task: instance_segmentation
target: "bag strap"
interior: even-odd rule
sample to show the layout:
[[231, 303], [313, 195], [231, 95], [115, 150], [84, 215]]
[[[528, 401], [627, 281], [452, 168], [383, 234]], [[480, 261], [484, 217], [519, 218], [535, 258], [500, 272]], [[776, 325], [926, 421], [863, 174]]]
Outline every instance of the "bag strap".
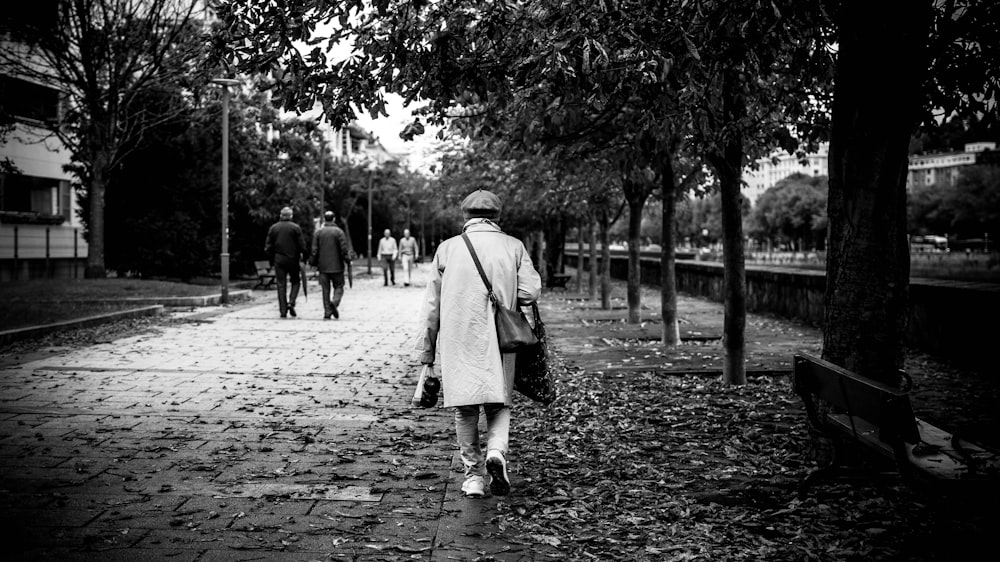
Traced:
[[492, 286], [486, 275], [476, 252], [467, 234], [463, 232], [462, 237], [466, 244], [470, 252], [479, 273], [487, 289], [489, 299], [493, 302], [494, 305], [499, 306], [498, 302], [492, 289]]
[[538, 307], [536, 302], [533, 302], [531, 305], [533, 316], [534, 324], [537, 330], [538, 326], [542, 325], [542, 321]]

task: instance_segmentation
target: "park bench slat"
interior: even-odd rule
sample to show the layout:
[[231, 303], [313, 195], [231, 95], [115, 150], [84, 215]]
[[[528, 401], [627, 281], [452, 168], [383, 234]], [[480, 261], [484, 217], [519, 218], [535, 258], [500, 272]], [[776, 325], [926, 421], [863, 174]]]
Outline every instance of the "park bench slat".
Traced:
[[[917, 425], [920, 432], [919, 440], [914, 443], [904, 443], [907, 462], [916, 470], [931, 478], [949, 480], [960, 479], [968, 475], [968, 466], [950, 444], [950, 434], [925, 422], [921, 422]], [[852, 421], [848, 415], [841, 414], [828, 414], [828, 421], [846, 434], [854, 435], [859, 442], [881, 454], [891, 460], [895, 460], [896, 454], [892, 446], [878, 438], [878, 428], [864, 420], [856, 418]], [[852, 432], [852, 422], [855, 430], [856, 434]]]
[[254, 287], [254, 289], [261, 288], [267, 289], [276, 285], [276, 275], [273, 268], [268, 261], [256, 261], [254, 262], [258, 278], [258, 282]]
[[795, 357], [796, 391], [801, 395], [806, 392], [856, 417], [868, 420], [877, 426], [882, 440], [890, 442], [898, 438], [910, 443], [918, 443], [919, 437], [907, 391], [893, 388], [880, 382], [853, 373], [836, 365], [815, 357], [803, 354]]
[[846, 468], [839, 463], [844, 442], [858, 444], [895, 462], [900, 475], [912, 483], [917, 476], [922, 482], [941, 483], [947, 482], [967, 484], [995, 479], [1000, 467], [1000, 454], [959, 438], [914, 416], [908, 392], [856, 374], [819, 358], [806, 354], [796, 354], [793, 359], [794, 391], [803, 399], [811, 425], [834, 439], [834, 457], [832, 462], [809, 473], [800, 484], [800, 494], [804, 494], [810, 483]]
[[560, 288], [565, 289], [569, 281], [574, 277], [569, 274], [557, 273], [549, 276], [547, 280], [547, 288]]

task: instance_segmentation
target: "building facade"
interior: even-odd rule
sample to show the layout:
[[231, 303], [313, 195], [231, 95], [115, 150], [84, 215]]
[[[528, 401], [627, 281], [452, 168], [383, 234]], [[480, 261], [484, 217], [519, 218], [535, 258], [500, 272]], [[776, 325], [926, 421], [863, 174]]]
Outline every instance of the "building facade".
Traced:
[[757, 199], [768, 189], [775, 186], [777, 182], [795, 173], [801, 173], [808, 176], [828, 175], [828, 144], [822, 143], [816, 153], [807, 154], [802, 158], [782, 150], [776, 151], [769, 157], [761, 158], [756, 161], [756, 166], [748, 168], [744, 174], [745, 187], [743, 192], [750, 200], [752, 204], [756, 204]]
[[46, 85], [32, 82], [13, 76], [0, 76], [0, 108], [14, 121], [0, 136], [0, 159], [8, 164], [0, 172], [0, 281], [63, 277], [82, 277], [88, 251], [74, 190], [74, 177], [63, 168], [70, 162], [70, 153], [52, 133], [52, 127], [58, 127], [63, 97], [59, 91]]
[[906, 187], [908, 191], [917, 186], [927, 186], [935, 184], [941, 184], [955, 187], [962, 167], [972, 165], [985, 163], [993, 160], [993, 153], [996, 149], [996, 142], [977, 142], [965, 144], [963, 152], [956, 152], [916, 155], [910, 156]]

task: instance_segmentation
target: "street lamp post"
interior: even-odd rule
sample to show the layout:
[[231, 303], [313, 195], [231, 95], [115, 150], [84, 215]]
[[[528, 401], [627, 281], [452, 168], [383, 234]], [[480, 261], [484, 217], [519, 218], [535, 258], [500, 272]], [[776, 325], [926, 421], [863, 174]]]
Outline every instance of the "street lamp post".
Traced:
[[369, 170], [367, 201], [367, 270], [368, 274], [372, 274], [372, 241], [373, 237], [372, 224], [372, 199], [373, 179], [374, 169]]
[[320, 223], [322, 226], [323, 220], [323, 216], [325, 212], [325, 187], [326, 189], [325, 180], [325, 166], [326, 144], [326, 140], [322, 139], [320, 145], [320, 198], [319, 205]]
[[220, 301], [223, 305], [228, 303], [229, 275], [228, 230], [228, 192], [229, 170], [228, 156], [229, 146], [229, 110], [230, 86], [237, 86], [240, 81], [233, 79], [213, 79], [212, 82], [223, 87], [222, 108], [222, 169], [221, 173], [222, 179], [221, 221], [221, 251], [220, 258], [221, 280], [221, 292]]

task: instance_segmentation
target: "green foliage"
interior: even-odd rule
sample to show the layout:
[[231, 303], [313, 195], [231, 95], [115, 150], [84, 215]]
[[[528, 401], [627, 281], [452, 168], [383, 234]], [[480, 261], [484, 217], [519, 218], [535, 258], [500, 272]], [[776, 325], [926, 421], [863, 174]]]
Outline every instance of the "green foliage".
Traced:
[[1000, 143], [1000, 124], [997, 120], [997, 115], [993, 113], [981, 116], [974, 115], [966, 118], [956, 115], [939, 126], [923, 128], [912, 136], [909, 150], [910, 154], [925, 154], [963, 151], [965, 144], [974, 142], [987, 141], [992, 141]]
[[956, 115], [963, 119], [985, 119], [996, 124], [997, 102], [1000, 98], [1000, 36], [997, 28], [1000, 21], [1000, 3], [987, 0], [950, 0], [933, 3], [933, 21], [929, 30], [929, 70], [925, 75], [923, 91], [919, 92], [922, 112], [920, 123], [926, 129], [934, 130], [944, 119], [950, 119]]
[[[717, 193], [694, 197], [686, 197], [678, 203], [677, 220], [677, 234], [681, 241], [686, 241], [693, 246], [702, 246], [719, 243], [723, 236], [721, 196]], [[741, 196], [741, 214], [745, 221], [750, 216], [752, 205], [749, 199], [745, 196]]]
[[[149, 129], [142, 145], [128, 155], [116, 172], [110, 177], [106, 197], [106, 266], [120, 275], [159, 276], [186, 279], [211, 273], [213, 256], [217, 264], [220, 248], [219, 189], [216, 175], [208, 176], [206, 168], [211, 168], [199, 151], [186, 120], [180, 120], [169, 125]], [[156, 103], [156, 99], [147, 99], [147, 103]]]
[[822, 249], [827, 225], [826, 212], [828, 185], [828, 178], [824, 176], [810, 176], [800, 173], [795, 173], [781, 180], [762, 194], [758, 200], [749, 219], [748, 235], [760, 241], [767, 241], [799, 250]]
[[946, 234], [951, 238], [981, 238], [987, 232], [992, 239], [1000, 234], [1000, 169], [993, 166], [976, 165], [962, 168], [954, 186], [941, 182], [930, 185], [915, 186], [909, 195], [908, 206], [909, 232], [916, 234]]

